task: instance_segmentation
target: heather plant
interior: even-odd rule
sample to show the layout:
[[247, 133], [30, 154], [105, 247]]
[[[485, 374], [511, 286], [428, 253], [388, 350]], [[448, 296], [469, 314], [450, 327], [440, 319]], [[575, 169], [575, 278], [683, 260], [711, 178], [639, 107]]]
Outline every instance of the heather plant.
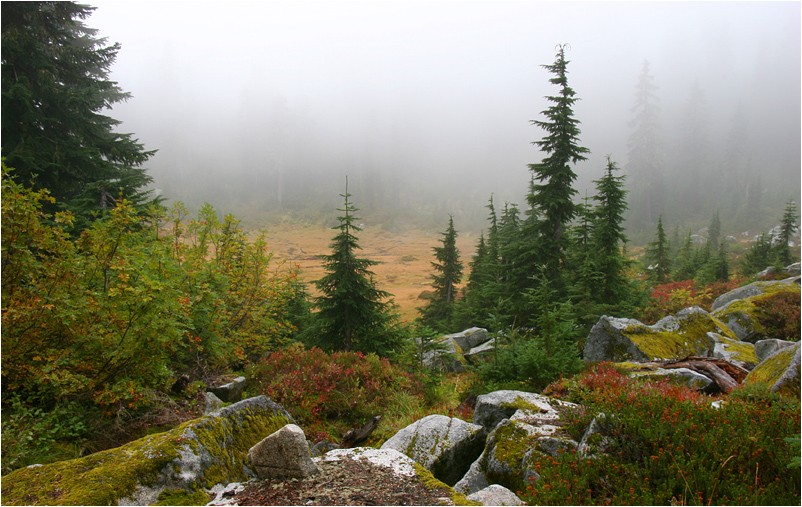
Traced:
[[600, 412], [614, 416], [607, 418], [606, 435], [613, 441], [607, 453], [581, 457], [574, 452], [541, 458], [532, 464], [539, 478], [528, 485], [523, 498], [531, 504], [618, 505], [687, 504], [791, 505], [800, 503], [800, 476], [787, 470], [796, 452], [785, 440], [798, 432], [800, 417], [799, 400], [771, 394], [765, 386], [736, 391], [717, 407], [711, 406], [712, 398], [666, 380], [648, 381], [627, 378], [609, 365], [601, 364], [576, 378], [551, 386], [551, 392], [561, 392], [586, 407], [568, 417], [568, 427], [577, 435], [593, 415]]
[[778, 292], [754, 299], [757, 310], [757, 317], [763, 327], [766, 336], [791, 341], [800, 341], [800, 323], [802, 319], [800, 312], [800, 292]]
[[640, 320], [647, 324], [651, 324], [666, 316], [674, 314], [685, 308], [692, 306], [707, 306], [711, 300], [709, 291], [705, 289], [698, 289], [694, 280], [684, 280], [682, 281], [672, 282], [655, 286], [651, 292], [649, 302], [640, 314]]

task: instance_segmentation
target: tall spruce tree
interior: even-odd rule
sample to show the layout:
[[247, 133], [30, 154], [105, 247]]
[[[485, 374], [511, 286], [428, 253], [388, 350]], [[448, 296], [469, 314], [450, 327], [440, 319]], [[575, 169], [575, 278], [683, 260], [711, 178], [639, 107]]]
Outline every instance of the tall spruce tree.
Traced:
[[531, 208], [537, 212], [540, 218], [538, 223], [539, 233], [538, 243], [539, 263], [545, 267], [545, 275], [559, 295], [562, 293], [562, 284], [559, 280], [564, 261], [567, 243], [566, 228], [576, 214], [576, 206], [572, 200], [576, 192], [572, 185], [577, 176], [571, 166], [585, 159], [589, 150], [579, 145], [579, 121], [574, 117], [573, 106], [576, 101], [575, 92], [568, 84], [565, 46], [561, 44], [558, 48], [555, 63], [542, 66], [554, 75], [549, 81], [558, 87], [558, 94], [545, 97], [553, 104], [542, 112], [546, 120], [533, 120], [531, 123], [543, 129], [547, 135], [534, 143], [546, 156], [540, 163], [528, 165], [533, 175], [533, 181], [527, 199]]
[[348, 192], [346, 179], [346, 191], [342, 195], [345, 207], [337, 209], [344, 214], [338, 216], [339, 225], [334, 227], [338, 231], [331, 244], [332, 253], [324, 257], [325, 276], [314, 282], [322, 295], [316, 298], [315, 304], [317, 308], [316, 344], [327, 350], [351, 350], [376, 353], [383, 356], [390, 356], [399, 344], [398, 316], [394, 311], [394, 305], [387, 300], [393, 295], [377, 288], [373, 273], [369, 268], [379, 263], [372, 260], [358, 257], [356, 252], [361, 248], [354, 233], [361, 230], [355, 223], [358, 219], [354, 213], [358, 211], [348, 199], [352, 196]]
[[432, 278], [435, 295], [428, 305], [420, 310], [422, 323], [436, 330], [447, 331], [451, 330], [453, 313], [457, 290], [457, 285], [461, 282], [463, 266], [460, 257], [459, 251], [456, 245], [457, 232], [454, 228], [453, 217], [449, 215], [449, 221], [446, 231], [442, 233], [442, 246], [433, 248], [436, 260], [432, 265], [434, 271]]
[[798, 228], [798, 214], [795, 201], [789, 200], [786, 205], [781, 221], [779, 235], [777, 239], [777, 247], [776, 258], [778, 263], [784, 267], [792, 263], [794, 259], [789, 245], [794, 234]]
[[628, 141], [628, 161], [625, 167], [630, 177], [629, 182], [635, 199], [630, 209], [629, 219], [631, 224], [637, 228], [650, 227], [663, 211], [666, 188], [663, 173], [662, 147], [659, 129], [659, 108], [654, 79], [650, 71], [649, 63], [644, 61], [636, 88], [635, 103], [633, 107], [633, 118], [630, 124], [632, 131]]
[[627, 240], [624, 230], [624, 215], [627, 209], [626, 196], [627, 192], [624, 188], [624, 176], [617, 176], [613, 173], [619, 169], [608, 155], [606, 171], [603, 177], [596, 181], [597, 195], [593, 198], [597, 203], [594, 210], [594, 225], [592, 229], [592, 242], [596, 268], [600, 275], [600, 286], [596, 290], [597, 302], [615, 306], [629, 298], [630, 285], [624, 273], [627, 261], [623, 253], [623, 247]]
[[47, 188], [59, 203], [63, 203], [78, 216], [79, 227], [104, 210], [112, 208], [120, 196], [141, 209], [154, 200], [146, 188], [152, 181], [141, 166], [156, 152], [147, 150], [131, 135], [113, 131], [121, 122], [103, 114], [107, 108], [131, 97], [109, 78], [109, 72], [120, 48], [120, 44], [109, 44], [83, 22], [95, 8], [71, 2], [2, 2], [2, 151], [8, 165], [14, 167], [19, 181], [32, 182], [35, 188]]

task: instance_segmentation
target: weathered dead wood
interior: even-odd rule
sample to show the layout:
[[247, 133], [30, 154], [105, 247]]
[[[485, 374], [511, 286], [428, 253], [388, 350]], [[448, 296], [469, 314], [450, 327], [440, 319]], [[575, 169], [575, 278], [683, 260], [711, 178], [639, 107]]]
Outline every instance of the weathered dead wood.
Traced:
[[708, 357], [694, 356], [689, 356], [679, 361], [670, 362], [663, 366], [666, 369], [668, 364], [674, 364], [687, 361], [702, 362], [714, 364], [723, 370], [739, 384], [743, 382], [749, 371], [742, 367], [725, 359]]
[[381, 416], [374, 416], [372, 420], [360, 428], [353, 428], [344, 434], [339, 448], [352, 448], [365, 441], [375, 429], [381, 419]]
[[686, 368], [706, 376], [712, 380], [723, 393], [728, 393], [737, 387], [740, 382], [742, 382], [748, 372], [734, 364], [722, 359], [693, 356], [690, 356], [685, 359], [664, 364], [663, 368], [669, 369]]

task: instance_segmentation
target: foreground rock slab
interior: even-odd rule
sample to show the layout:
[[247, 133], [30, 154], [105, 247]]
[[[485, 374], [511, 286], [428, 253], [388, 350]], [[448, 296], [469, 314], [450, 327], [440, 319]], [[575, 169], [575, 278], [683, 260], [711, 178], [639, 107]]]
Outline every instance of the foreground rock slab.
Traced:
[[468, 495], [468, 499], [489, 506], [517, 506], [524, 505], [524, 502], [513, 492], [507, 488], [497, 484], [493, 484], [472, 494]]
[[196, 503], [194, 495], [217, 484], [246, 480], [255, 476], [246, 463], [247, 452], [255, 443], [285, 425], [294, 421], [284, 408], [263, 395], [242, 401], [195, 420], [189, 421], [170, 431], [148, 436], [120, 447], [99, 452], [81, 458], [16, 470], [2, 478], [2, 497], [4, 505], [147, 505], [157, 502], [167, 494], [174, 504], [180, 495], [185, 494], [184, 502]]

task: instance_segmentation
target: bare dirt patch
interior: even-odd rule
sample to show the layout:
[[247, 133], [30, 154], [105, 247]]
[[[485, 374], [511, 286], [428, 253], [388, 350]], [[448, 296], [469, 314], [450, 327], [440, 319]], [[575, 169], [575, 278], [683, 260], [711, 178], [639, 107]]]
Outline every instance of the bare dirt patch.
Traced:
[[[379, 288], [391, 293], [399, 307], [402, 319], [409, 322], [418, 316], [417, 308], [425, 304], [420, 295], [431, 288], [432, 263], [434, 259], [433, 247], [442, 245], [441, 234], [434, 232], [412, 230], [401, 232], [391, 232], [378, 227], [366, 227], [357, 234], [361, 248], [358, 255], [381, 263], [372, 268]], [[337, 231], [320, 226], [279, 224], [265, 227], [268, 247], [274, 254], [276, 259], [298, 265], [301, 269], [301, 279], [309, 283], [309, 293], [317, 294], [311, 282], [320, 278], [325, 274], [322, 256], [330, 253], [330, 244]], [[473, 253], [477, 239], [476, 234], [460, 233], [457, 240], [466, 277], [468, 272], [467, 265]]]

